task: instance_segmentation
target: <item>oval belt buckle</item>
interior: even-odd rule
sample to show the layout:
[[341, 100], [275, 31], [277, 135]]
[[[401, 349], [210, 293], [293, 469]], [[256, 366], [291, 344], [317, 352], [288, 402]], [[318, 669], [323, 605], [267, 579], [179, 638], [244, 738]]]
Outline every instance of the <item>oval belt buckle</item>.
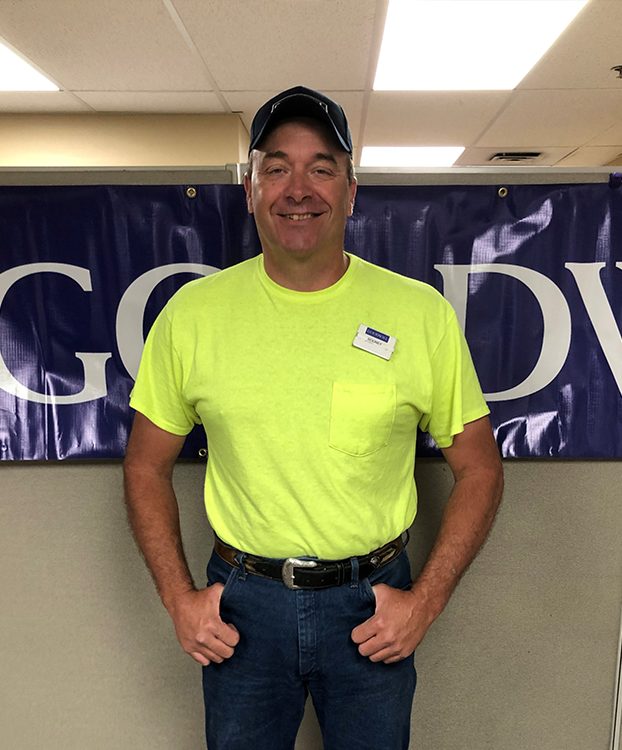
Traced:
[[295, 568], [299, 567], [304, 568], [312, 568], [317, 566], [317, 562], [312, 560], [303, 560], [295, 558], [288, 558], [284, 563], [282, 567], [282, 578], [284, 583], [289, 589], [293, 590], [302, 588], [301, 586], [297, 586], [294, 582]]

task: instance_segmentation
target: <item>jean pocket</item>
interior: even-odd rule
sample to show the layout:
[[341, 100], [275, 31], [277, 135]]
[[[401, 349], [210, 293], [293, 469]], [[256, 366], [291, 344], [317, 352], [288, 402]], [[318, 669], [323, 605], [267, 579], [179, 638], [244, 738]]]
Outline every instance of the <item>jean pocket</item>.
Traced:
[[392, 430], [396, 408], [396, 388], [394, 384], [346, 384], [334, 382], [332, 396], [329, 444], [333, 449], [354, 456], [367, 456], [387, 445]]
[[239, 575], [239, 568], [232, 568], [222, 590], [220, 600], [220, 606], [222, 606], [225, 600], [228, 599], [234, 586], [238, 579]]
[[362, 592], [371, 602], [375, 608], [376, 602], [376, 597], [371, 583], [367, 577], [360, 582], [360, 587]]

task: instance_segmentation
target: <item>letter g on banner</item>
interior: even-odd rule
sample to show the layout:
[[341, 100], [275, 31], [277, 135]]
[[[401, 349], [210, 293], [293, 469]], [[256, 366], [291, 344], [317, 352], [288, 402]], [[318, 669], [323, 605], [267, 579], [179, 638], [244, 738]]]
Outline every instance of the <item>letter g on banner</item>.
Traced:
[[[95, 353], [76, 352], [75, 356], [82, 361], [84, 369], [84, 387], [79, 393], [71, 395], [57, 395], [33, 391], [21, 383], [11, 374], [0, 352], [0, 388], [15, 396], [37, 403], [48, 404], [74, 404], [94, 400], [106, 396], [105, 364], [111, 352]], [[46, 272], [62, 274], [76, 281], [84, 291], [92, 291], [90, 272], [84, 268], [64, 263], [32, 263], [10, 269], [0, 274], [0, 307], [11, 286], [19, 280], [29, 275]]]
[[433, 265], [443, 276], [444, 295], [453, 306], [462, 329], [465, 330], [469, 275], [475, 273], [499, 273], [515, 278], [527, 286], [536, 298], [543, 316], [544, 330], [540, 355], [531, 373], [519, 384], [504, 391], [483, 394], [487, 401], [503, 401], [530, 395], [546, 387], [559, 373], [567, 359], [571, 338], [571, 319], [569, 307], [560, 289], [547, 277], [532, 269], [515, 265], [495, 263], [491, 264], [457, 265]]
[[181, 273], [193, 273], [204, 276], [216, 273], [219, 269], [209, 265], [193, 263], [175, 263], [154, 268], [134, 280], [126, 290], [119, 304], [116, 320], [116, 334], [119, 353], [124, 366], [132, 378], [136, 379], [144, 345], [143, 328], [143, 322], [145, 309], [150, 296], [157, 284], [170, 276]]

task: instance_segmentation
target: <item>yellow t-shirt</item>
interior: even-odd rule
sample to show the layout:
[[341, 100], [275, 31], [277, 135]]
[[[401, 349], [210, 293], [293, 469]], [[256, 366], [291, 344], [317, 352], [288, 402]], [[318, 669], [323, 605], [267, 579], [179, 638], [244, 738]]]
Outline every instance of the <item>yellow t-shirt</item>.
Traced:
[[[462, 332], [450, 304], [432, 287], [370, 264], [352, 255], [346, 273], [334, 286], [315, 292], [298, 292], [281, 287], [266, 276], [261, 255], [226, 270], [186, 284], [169, 302], [150, 330], [130, 404], [164, 430], [183, 436], [197, 423], [205, 425], [209, 454], [205, 482], [205, 506], [210, 523], [222, 540], [246, 552], [269, 557], [310, 556], [335, 559], [364, 554], [394, 538], [412, 524], [418, 499], [413, 475], [417, 426], [430, 432], [440, 447], [449, 446], [465, 424], [488, 413]], [[361, 323], [397, 340], [389, 361], [352, 345]]]

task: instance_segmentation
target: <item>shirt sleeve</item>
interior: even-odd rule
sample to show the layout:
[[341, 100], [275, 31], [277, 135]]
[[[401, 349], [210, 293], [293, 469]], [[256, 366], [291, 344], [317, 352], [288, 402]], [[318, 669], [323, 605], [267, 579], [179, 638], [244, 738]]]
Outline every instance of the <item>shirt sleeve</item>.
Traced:
[[187, 435], [195, 424], [201, 421], [193, 406], [184, 397], [184, 384], [186, 379], [183, 365], [175, 346], [173, 327], [170, 317], [170, 304], [163, 309], [149, 332], [143, 352], [136, 381], [130, 396], [130, 406], [143, 414], [160, 428], [177, 435]]
[[452, 446], [453, 436], [464, 430], [464, 425], [490, 413], [482, 393], [466, 340], [452, 309], [445, 332], [431, 358], [432, 382], [432, 391], [431, 406], [429, 413], [423, 415], [419, 425], [422, 430], [429, 432], [440, 448]]

